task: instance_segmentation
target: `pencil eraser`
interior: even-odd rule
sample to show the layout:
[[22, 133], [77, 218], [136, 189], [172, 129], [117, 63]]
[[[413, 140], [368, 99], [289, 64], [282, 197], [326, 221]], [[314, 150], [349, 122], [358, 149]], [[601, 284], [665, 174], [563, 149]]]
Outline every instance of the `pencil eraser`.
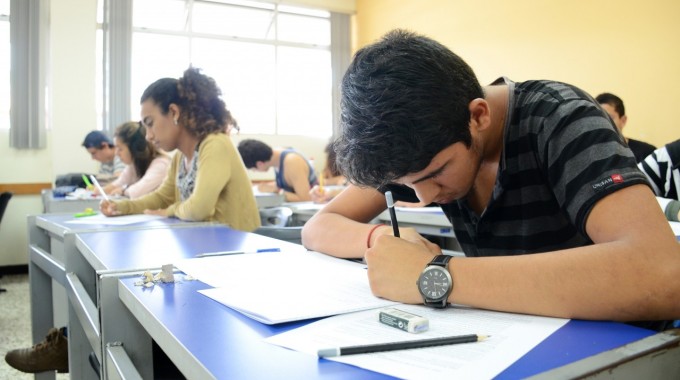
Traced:
[[410, 333], [418, 333], [426, 331], [429, 329], [429, 321], [427, 318], [393, 308], [387, 308], [379, 311], [379, 319], [380, 323], [406, 331]]

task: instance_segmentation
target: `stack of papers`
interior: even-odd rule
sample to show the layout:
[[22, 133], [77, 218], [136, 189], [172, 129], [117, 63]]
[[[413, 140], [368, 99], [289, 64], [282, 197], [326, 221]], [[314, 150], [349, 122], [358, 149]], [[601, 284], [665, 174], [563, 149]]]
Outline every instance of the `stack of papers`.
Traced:
[[185, 273], [215, 288], [199, 291], [210, 298], [265, 324], [274, 324], [327, 316], [393, 305], [397, 303], [373, 296], [369, 286], [365, 265], [329, 256], [315, 252], [285, 250], [281, 252], [271, 252], [209, 257], [181, 261], [175, 265]]
[[353, 365], [400, 378], [418, 379], [489, 379], [496, 376], [569, 321], [565, 319], [532, 316], [489, 311], [460, 307], [453, 307], [445, 309], [434, 309], [419, 305], [398, 305], [398, 309], [428, 318], [430, 326], [427, 332], [413, 334], [379, 323], [377, 309], [330, 317], [266, 339], [267, 342], [314, 355], [321, 349], [422, 339], [473, 334], [490, 335], [488, 339], [481, 342], [333, 357], [328, 359]]

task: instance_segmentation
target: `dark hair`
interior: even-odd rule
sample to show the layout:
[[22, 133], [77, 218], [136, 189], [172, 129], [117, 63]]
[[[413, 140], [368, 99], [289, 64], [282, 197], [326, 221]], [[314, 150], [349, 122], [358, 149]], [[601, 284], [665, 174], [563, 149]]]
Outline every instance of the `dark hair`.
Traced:
[[155, 158], [161, 154], [152, 143], [148, 142], [145, 137], [146, 133], [146, 128], [139, 122], [126, 122], [116, 128], [114, 136], [121, 140], [128, 148], [131, 154], [136, 173], [139, 178], [143, 177], [151, 163]]
[[259, 161], [265, 162], [270, 160], [273, 154], [272, 148], [268, 145], [258, 140], [250, 139], [244, 139], [238, 145], [238, 150], [247, 169], [255, 168], [257, 163]]
[[617, 114], [621, 117], [625, 116], [625, 108], [622, 99], [615, 95], [610, 93], [604, 92], [606, 93], [602, 93], [596, 97], [596, 101], [600, 104], [607, 104], [613, 107]]
[[221, 97], [221, 92], [213, 78], [200, 73], [200, 69], [189, 67], [180, 79], [168, 78], [162, 78], [149, 85], [142, 95], [140, 104], [151, 98], [160, 108], [164, 115], [168, 113], [170, 104], [176, 104], [181, 110], [179, 121], [193, 135], [201, 139], [209, 134], [219, 132], [225, 133], [228, 125], [236, 123]]
[[88, 133], [85, 138], [82, 144], [86, 149], [92, 148], [101, 149], [101, 144], [106, 143], [109, 147], [113, 147], [114, 145], [113, 141], [105, 134], [100, 131], [96, 130]]
[[334, 145], [341, 171], [355, 184], [378, 188], [403, 176], [424, 169], [441, 150], [457, 142], [463, 142], [469, 147], [471, 143], [469, 104], [472, 100], [483, 97], [483, 91], [471, 68], [459, 57], [444, 46], [426, 37], [402, 30], [394, 30], [386, 35], [378, 42], [363, 48], [356, 53], [342, 81], [341, 118], [341, 134]]
[[334, 141], [330, 141], [326, 146], [324, 150], [326, 154], [326, 169], [329, 175], [333, 177], [341, 176], [342, 174], [337, 164], [337, 156], [334, 147]]

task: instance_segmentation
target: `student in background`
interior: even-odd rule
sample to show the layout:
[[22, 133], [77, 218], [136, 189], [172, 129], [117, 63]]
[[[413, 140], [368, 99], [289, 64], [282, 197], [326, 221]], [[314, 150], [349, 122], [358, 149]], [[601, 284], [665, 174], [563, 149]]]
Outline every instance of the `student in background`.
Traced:
[[[625, 113], [625, 109], [623, 101], [616, 95], [609, 93], [602, 93], [596, 97], [596, 100], [610, 116], [616, 126], [622, 133], [627, 121], [627, 117]], [[645, 142], [625, 137], [624, 137], [630, 149], [632, 150], [637, 162], [641, 161], [656, 149], [654, 146]]]
[[[306, 248], [340, 257], [365, 259], [370, 286], [375, 296], [400, 302], [445, 307], [449, 302], [493, 310], [577, 319], [635, 321], [649, 328], [664, 329], [680, 314], [680, 248], [633, 156], [604, 111], [584, 91], [563, 83], [548, 81], [515, 82], [503, 77], [482, 88], [470, 67], [446, 47], [426, 37], [403, 31], [394, 31], [356, 53], [342, 81], [342, 129], [335, 146], [341, 170], [352, 184], [305, 224], [301, 237]], [[396, 239], [390, 227], [367, 224], [387, 207], [384, 194], [389, 189], [396, 199], [438, 203], [452, 222], [455, 234], [467, 257], [443, 256], [439, 247], [415, 233], [405, 231]], [[441, 298], [434, 297], [424, 288], [431, 282], [418, 280], [425, 269], [447, 271], [453, 281], [441, 283]]]
[[230, 138], [226, 133], [228, 126], [236, 124], [221, 98], [221, 92], [212, 78], [201, 73], [195, 68], [189, 68], [180, 79], [164, 78], [151, 84], [144, 92], [141, 98], [141, 120], [146, 129], [146, 138], [159, 148], [167, 151], [178, 150], [173, 158], [169, 172], [162, 185], [155, 191], [135, 200], [103, 201], [100, 206], [103, 213], [108, 216], [143, 213], [173, 217], [190, 221], [217, 221], [238, 230], [251, 231], [260, 226], [259, 212], [246, 170]]
[[310, 195], [314, 203], [326, 203], [336, 196], [344, 189], [347, 184], [347, 179], [340, 173], [336, 160], [336, 154], [331, 141], [325, 146], [326, 160], [324, 168], [319, 179], [319, 185], [315, 185], [310, 191]]
[[317, 182], [316, 174], [310, 162], [300, 153], [293, 149], [287, 148], [273, 148], [261, 141], [252, 139], [244, 139], [237, 146], [246, 168], [262, 172], [266, 172], [273, 167], [275, 172], [275, 182], [270, 182], [257, 185], [260, 192], [278, 192], [281, 188], [284, 192], [286, 201], [291, 202], [307, 201], [312, 200], [309, 191]]
[[150, 142], [146, 140], [146, 128], [139, 122], [128, 122], [117, 127], [114, 136], [117, 156], [128, 166], [117, 179], [103, 188], [106, 193], [112, 195], [121, 195], [133, 199], [138, 198], [158, 188], [166, 176], [170, 165], [170, 156], [157, 148]]
[[125, 164], [116, 155], [115, 147], [113, 142], [107, 135], [100, 131], [95, 130], [87, 134], [82, 144], [86, 149], [93, 159], [101, 163], [97, 178], [102, 183], [107, 183], [118, 177], [125, 168]]
[[663, 147], [656, 150], [637, 165], [647, 177], [657, 197], [662, 197], [658, 200], [662, 205], [668, 220], [675, 221], [680, 221], [680, 139], [667, 144]]

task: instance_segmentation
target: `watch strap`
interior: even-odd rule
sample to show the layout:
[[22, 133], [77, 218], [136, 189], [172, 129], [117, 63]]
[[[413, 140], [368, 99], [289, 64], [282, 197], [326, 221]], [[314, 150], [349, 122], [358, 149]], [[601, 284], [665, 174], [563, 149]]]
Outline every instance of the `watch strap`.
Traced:
[[447, 268], [448, 263], [450, 259], [451, 261], [452, 257], [453, 256], [449, 255], [436, 255], [428, 265], [436, 265]]

